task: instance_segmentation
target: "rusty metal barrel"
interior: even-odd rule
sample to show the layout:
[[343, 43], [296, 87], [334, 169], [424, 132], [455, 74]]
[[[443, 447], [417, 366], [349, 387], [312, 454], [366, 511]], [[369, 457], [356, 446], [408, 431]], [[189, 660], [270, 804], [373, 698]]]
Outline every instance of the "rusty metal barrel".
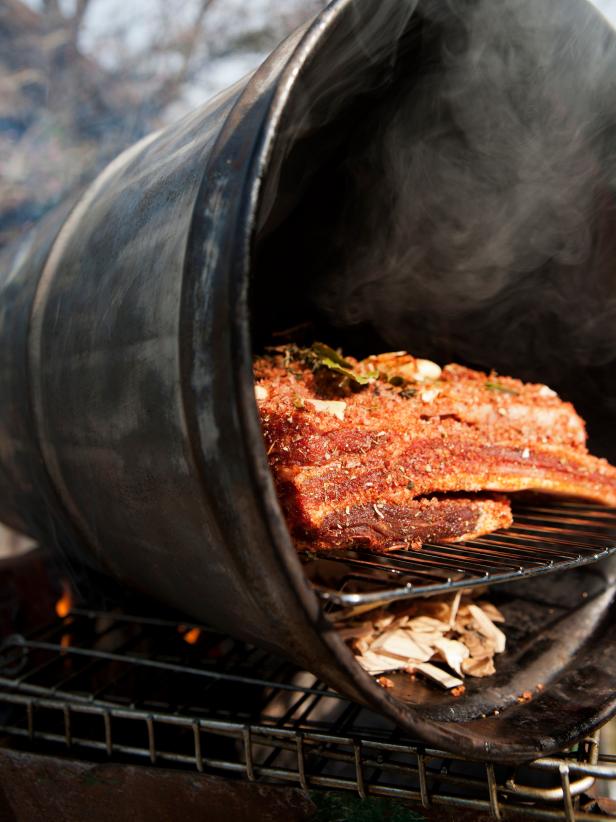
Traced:
[[[176, 124], [139, 142], [112, 162], [76, 202], [68, 203], [43, 221], [0, 275], [0, 520], [83, 559], [197, 619], [283, 654], [355, 700], [371, 705], [435, 745], [471, 756], [522, 759], [542, 750], [554, 750], [583, 733], [596, 714], [585, 714], [561, 736], [545, 737], [546, 717], [496, 725], [490, 717], [433, 715], [390, 695], [362, 671], [329, 622], [304, 576], [278, 504], [261, 435], [252, 382], [251, 296], [260, 287], [253, 263], [261, 235], [302, 195], [310, 169], [345, 138], [334, 126], [342, 117], [351, 130], [369, 96], [382, 93], [394, 76], [392, 43], [403, 42], [415, 21], [409, 5], [396, 0], [338, 0], [279, 46], [256, 72]], [[560, 710], [568, 698], [559, 696], [553, 710]]]

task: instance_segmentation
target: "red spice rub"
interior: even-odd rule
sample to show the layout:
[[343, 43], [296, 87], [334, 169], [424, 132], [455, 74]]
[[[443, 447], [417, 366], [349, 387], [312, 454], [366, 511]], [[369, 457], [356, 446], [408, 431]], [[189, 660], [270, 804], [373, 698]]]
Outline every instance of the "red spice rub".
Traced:
[[256, 395], [270, 464], [288, 523], [298, 545], [325, 548], [357, 543], [379, 551], [436, 540], [464, 539], [511, 524], [507, 500], [484, 493], [538, 490], [616, 505], [616, 468], [587, 453], [585, 426], [570, 404], [562, 401], [549, 388], [451, 365], [443, 369], [402, 352], [355, 361], [329, 358], [292, 348], [255, 360]]
[[314, 550], [334, 548], [347, 548], [351, 545], [381, 551], [397, 550], [420, 547], [422, 543], [468, 539], [512, 525], [511, 509], [508, 500], [502, 496], [486, 497], [478, 496], [470, 498], [466, 497], [422, 498], [410, 501], [404, 505], [383, 502], [370, 504], [349, 505], [344, 508], [335, 508], [319, 522], [315, 521], [306, 528], [300, 526], [295, 528], [296, 546]]

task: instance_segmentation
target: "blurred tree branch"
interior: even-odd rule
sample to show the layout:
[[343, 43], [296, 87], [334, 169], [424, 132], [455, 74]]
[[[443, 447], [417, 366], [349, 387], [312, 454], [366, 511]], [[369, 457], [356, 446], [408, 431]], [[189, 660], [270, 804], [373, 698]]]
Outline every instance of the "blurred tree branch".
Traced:
[[73, 131], [73, 137], [87, 136], [90, 125], [101, 120], [113, 120], [116, 111], [129, 105], [129, 98], [118, 88], [111, 90], [107, 73], [91, 59], [83, 56], [77, 46], [79, 32], [90, 0], [79, 0], [71, 17], [64, 17], [56, 0], [45, 0], [40, 12], [35, 11], [20, 0], [3, 0], [0, 16], [0, 63], [4, 64], [4, 74], [11, 74], [22, 80], [17, 82], [11, 99], [0, 102], [0, 114], [13, 110], [17, 117], [16, 127], [27, 127], [31, 121], [39, 116], [41, 107], [53, 111], [60, 116], [63, 127]]
[[70, 25], [73, 36], [73, 40], [76, 44], [81, 27], [90, 4], [90, 0], [76, 0], [75, 10], [70, 20]]
[[159, 90], [159, 97], [161, 106], [166, 106], [176, 97], [179, 89], [187, 78], [194, 53], [200, 39], [203, 35], [204, 29], [204, 21], [207, 13], [217, 0], [200, 0], [194, 20], [184, 31], [178, 39], [179, 51], [182, 57], [182, 63], [180, 68], [175, 74], [164, 81]]
[[[127, 15], [102, 33], [89, 25], [94, 16], [100, 29], [100, 10], [112, 0], [40, 0], [36, 8], [27, 0], [0, 0], [0, 246], [42, 215], [70, 189], [85, 182], [124, 147], [160, 125], [166, 113], [213, 61], [248, 53], [255, 60], [269, 51], [284, 35], [325, 4], [326, 0], [250, 0], [249, 4], [226, 0], [139, 0], [147, 5], [147, 22], [136, 12], [133, 20]], [[135, 31], [148, 36], [130, 40]], [[137, 0], [125, 0], [127, 9]]]

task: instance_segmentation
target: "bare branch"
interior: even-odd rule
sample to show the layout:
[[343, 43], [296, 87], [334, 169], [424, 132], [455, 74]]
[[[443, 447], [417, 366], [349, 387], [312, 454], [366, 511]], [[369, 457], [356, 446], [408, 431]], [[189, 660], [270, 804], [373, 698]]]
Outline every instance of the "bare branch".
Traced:
[[78, 39], [79, 33], [86, 13], [90, 4], [90, 0], [76, 0], [75, 10], [69, 21], [69, 25], [71, 34], [71, 39], [74, 44], [76, 44]]
[[75, 11], [72, 17], [72, 21], [74, 26], [78, 29], [81, 25], [90, 4], [90, 0], [77, 0], [76, 3]]
[[48, 16], [52, 16], [57, 18], [61, 18], [62, 14], [58, 0], [43, 0], [43, 9], [44, 13]]
[[180, 71], [183, 79], [198, 42], [203, 33], [203, 24], [205, 16], [207, 12], [216, 0], [202, 0], [199, 7], [193, 23], [188, 32], [188, 36], [185, 41], [182, 51], [184, 59], [184, 65]]
[[190, 68], [191, 61], [197, 46], [203, 34], [205, 16], [216, 0], [201, 0], [196, 14], [192, 24], [188, 27], [180, 41], [180, 52], [183, 58], [181, 68], [171, 77], [166, 79], [160, 88], [158, 96], [161, 108], [167, 105], [177, 94], [179, 89], [187, 78]]

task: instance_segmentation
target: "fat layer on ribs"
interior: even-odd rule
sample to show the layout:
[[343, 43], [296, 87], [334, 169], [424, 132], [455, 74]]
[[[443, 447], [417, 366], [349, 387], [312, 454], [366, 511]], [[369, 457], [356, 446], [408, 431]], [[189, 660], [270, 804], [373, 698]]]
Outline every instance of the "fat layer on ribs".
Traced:
[[298, 547], [325, 549], [358, 544], [377, 551], [419, 546], [422, 542], [467, 539], [512, 524], [508, 499], [489, 492], [539, 491], [616, 505], [616, 468], [587, 452], [585, 425], [570, 403], [564, 402], [548, 387], [450, 365], [443, 369], [402, 352], [372, 357], [362, 361], [336, 359], [292, 348], [255, 360], [256, 395], [270, 465], [289, 527]]

